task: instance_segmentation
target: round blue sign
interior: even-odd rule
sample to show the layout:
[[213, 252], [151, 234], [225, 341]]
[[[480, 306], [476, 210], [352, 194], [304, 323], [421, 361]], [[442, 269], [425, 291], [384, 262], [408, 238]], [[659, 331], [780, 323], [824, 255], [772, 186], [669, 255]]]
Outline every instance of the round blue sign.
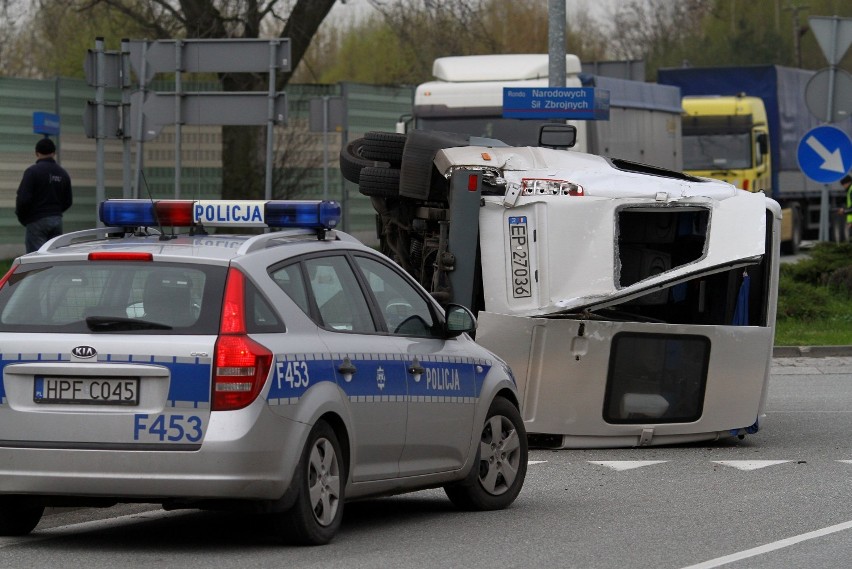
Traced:
[[852, 167], [852, 141], [844, 131], [834, 126], [828, 125], [822, 125], [812, 129], [805, 134], [798, 145], [797, 157], [800, 168], [805, 175], [816, 182], [828, 184], [840, 180]]

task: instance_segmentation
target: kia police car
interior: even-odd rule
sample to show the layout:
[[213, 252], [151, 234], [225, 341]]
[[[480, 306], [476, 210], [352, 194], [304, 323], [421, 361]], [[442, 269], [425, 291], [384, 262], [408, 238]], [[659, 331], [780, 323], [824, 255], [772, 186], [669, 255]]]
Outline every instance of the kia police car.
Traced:
[[[270, 528], [281, 541], [314, 544], [329, 542], [339, 527], [345, 500], [442, 486], [455, 505], [476, 511], [509, 507], [521, 489], [526, 472], [527, 444], [514, 379], [506, 364], [468, 337], [476, 322], [467, 308], [451, 304], [444, 310], [398, 266], [345, 233], [335, 230], [341, 210], [335, 202], [140, 200], [106, 200], [99, 209], [105, 227], [58, 236], [36, 252], [17, 259], [0, 284], [0, 535], [25, 535], [38, 524], [45, 506], [150, 502], [173, 508], [244, 508], [269, 514]], [[208, 234], [205, 228], [236, 225], [274, 228], [257, 235]]]

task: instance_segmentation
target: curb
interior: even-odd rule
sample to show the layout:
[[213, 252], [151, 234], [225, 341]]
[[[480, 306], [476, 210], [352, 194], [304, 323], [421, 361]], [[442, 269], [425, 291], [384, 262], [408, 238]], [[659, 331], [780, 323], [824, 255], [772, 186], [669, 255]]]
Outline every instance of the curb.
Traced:
[[852, 357], [852, 346], [774, 346], [772, 356], [776, 358], [795, 357]]

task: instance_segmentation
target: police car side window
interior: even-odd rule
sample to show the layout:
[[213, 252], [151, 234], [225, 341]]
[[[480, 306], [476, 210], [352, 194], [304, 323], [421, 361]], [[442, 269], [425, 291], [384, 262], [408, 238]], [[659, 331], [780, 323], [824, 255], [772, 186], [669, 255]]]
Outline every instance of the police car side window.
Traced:
[[385, 321], [387, 329], [391, 334], [407, 336], [436, 336], [433, 313], [427, 300], [403, 277], [386, 265], [371, 258], [356, 256], [356, 262], [376, 299]]
[[310, 311], [307, 293], [305, 287], [300, 264], [296, 263], [270, 271], [270, 275], [273, 280], [299, 307], [306, 315], [310, 315]]
[[311, 291], [314, 297], [323, 325], [328, 329], [365, 333], [371, 333], [376, 331], [368, 305], [357, 279], [345, 256], [334, 255], [307, 259], [304, 264], [309, 280]]

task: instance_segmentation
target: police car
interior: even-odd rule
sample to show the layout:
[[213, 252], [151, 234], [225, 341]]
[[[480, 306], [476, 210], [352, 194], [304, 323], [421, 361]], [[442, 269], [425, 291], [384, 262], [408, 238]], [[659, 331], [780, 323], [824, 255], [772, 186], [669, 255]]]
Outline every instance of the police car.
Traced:
[[[104, 227], [58, 236], [36, 252], [17, 259], [0, 284], [0, 535], [25, 535], [37, 526], [45, 506], [151, 502], [167, 508], [244, 508], [268, 514], [270, 530], [284, 542], [326, 544], [339, 528], [345, 500], [439, 487], [462, 509], [489, 510], [509, 507], [521, 489], [526, 472], [527, 444], [514, 378], [504, 362], [468, 337], [477, 324], [469, 309], [454, 304], [442, 308], [396, 264], [336, 228], [341, 208], [329, 201], [276, 201], [106, 200], [99, 207]], [[207, 228], [236, 225], [275, 228], [256, 235], [207, 234]]]

